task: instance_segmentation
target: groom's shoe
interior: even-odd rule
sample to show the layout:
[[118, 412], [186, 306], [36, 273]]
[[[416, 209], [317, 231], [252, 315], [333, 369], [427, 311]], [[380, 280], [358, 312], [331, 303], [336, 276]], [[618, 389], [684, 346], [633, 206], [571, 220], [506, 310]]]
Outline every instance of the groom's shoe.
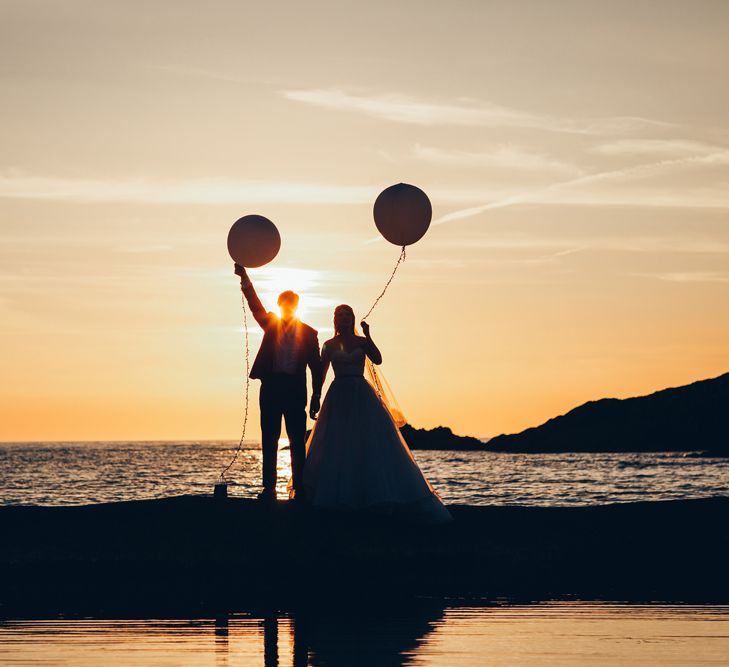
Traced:
[[275, 489], [265, 489], [260, 493], [258, 494], [257, 498], [259, 501], [270, 502], [275, 502], [277, 498]]

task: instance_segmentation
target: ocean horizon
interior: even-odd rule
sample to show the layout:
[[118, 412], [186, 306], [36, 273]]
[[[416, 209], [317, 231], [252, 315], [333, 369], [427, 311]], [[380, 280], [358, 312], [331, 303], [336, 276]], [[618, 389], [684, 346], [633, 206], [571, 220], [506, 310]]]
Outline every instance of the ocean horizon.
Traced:
[[[688, 452], [519, 454], [490, 452], [414, 450], [413, 454], [426, 477], [447, 504], [549, 506], [579, 506], [631, 502], [673, 500], [729, 496], [729, 459], [687, 457]], [[0, 442], [0, 468], [5, 471], [0, 484], [0, 505], [77, 505], [147, 499], [178, 495], [208, 495], [239, 444], [231, 440], [128, 441]], [[230, 496], [253, 497], [260, 491], [261, 468], [260, 444], [253, 439], [244, 441], [236, 463], [227, 475]], [[288, 447], [282, 442], [278, 459], [278, 497], [285, 497], [290, 468]]]

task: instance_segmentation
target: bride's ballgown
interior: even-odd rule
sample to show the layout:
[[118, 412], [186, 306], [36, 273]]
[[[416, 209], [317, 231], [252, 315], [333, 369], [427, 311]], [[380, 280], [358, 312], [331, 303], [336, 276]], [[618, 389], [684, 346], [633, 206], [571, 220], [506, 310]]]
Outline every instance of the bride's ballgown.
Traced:
[[364, 377], [365, 353], [361, 347], [350, 351], [336, 350], [330, 356], [335, 378], [327, 393], [314, 428], [307, 442], [307, 455], [304, 470], [304, 485], [307, 496], [314, 507], [347, 510], [379, 509], [391, 513], [411, 515], [418, 520], [436, 523], [451, 521], [451, 516], [420, 470], [389, 411]]

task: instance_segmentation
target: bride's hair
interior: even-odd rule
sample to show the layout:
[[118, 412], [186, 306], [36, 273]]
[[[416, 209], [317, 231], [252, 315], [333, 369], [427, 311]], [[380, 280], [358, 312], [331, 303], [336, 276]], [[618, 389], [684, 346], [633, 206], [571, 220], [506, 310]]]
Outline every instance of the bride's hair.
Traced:
[[[394, 396], [390, 387], [381, 371], [376, 370], [374, 365], [369, 357], [365, 357], [365, 376], [377, 394], [379, 398], [389, 411], [398, 427], [402, 426], [407, 422]], [[351, 319], [351, 328], [348, 332], [358, 335], [358, 331], [355, 324], [355, 314], [350, 305], [342, 304], [336, 307], [334, 311], [334, 326], [335, 334], [348, 333], [347, 331], [342, 331], [337, 324], [337, 315], [341, 313], [347, 313]]]
[[[343, 333], [355, 333], [355, 315], [353, 310], [350, 305], [342, 304], [336, 307], [334, 311], [334, 326], [335, 334], [339, 335]], [[345, 312], [351, 316], [352, 325], [350, 331], [342, 331], [337, 325], [337, 314]]]

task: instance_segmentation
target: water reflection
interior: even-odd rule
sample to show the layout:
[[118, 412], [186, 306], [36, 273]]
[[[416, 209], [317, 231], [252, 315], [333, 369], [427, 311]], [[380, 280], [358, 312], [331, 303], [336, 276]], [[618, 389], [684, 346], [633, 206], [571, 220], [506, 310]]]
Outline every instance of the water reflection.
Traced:
[[[264, 667], [330, 667], [343, 665], [360, 666], [383, 666], [404, 667], [413, 663], [418, 645], [433, 629], [444, 613], [441, 608], [419, 606], [400, 611], [396, 614], [362, 610], [358, 613], [341, 614], [336, 610], [327, 612], [311, 611], [289, 615], [267, 614], [257, 620], [262, 646]], [[237, 631], [231, 643], [230, 620], [227, 616], [220, 616], [215, 621], [214, 629], [216, 664], [225, 667], [233, 663], [240, 664], [236, 646], [239, 636]], [[231, 620], [236, 627], [236, 618]]]
[[215, 647], [216, 665], [223, 667], [228, 667], [229, 663], [229, 655], [230, 651], [229, 638], [229, 620], [227, 615], [220, 615], [215, 620], [215, 627], [214, 631], [215, 641]]
[[[302, 631], [304, 624], [302, 618], [293, 617], [287, 620], [290, 643], [290, 664], [294, 667], [307, 667], [309, 663], [309, 648], [308, 639]], [[283, 620], [273, 614], [263, 618], [262, 623], [264, 638], [264, 667], [279, 667], [279, 622]]]
[[262, 624], [264, 636], [264, 663], [265, 667], [278, 667], [279, 663], [278, 646], [278, 618], [274, 616], [268, 616], [263, 619]]
[[279, 439], [279, 444], [277, 462], [277, 478], [276, 491], [279, 498], [288, 498], [288, 490], [287, 486], [290, 479], [292, 470], [291, 465], [291, 461], [290, 448], [288, 438], [284, 437]]
[[214, 619], [186, 620], [133, 619], [117, 620], [85, 619], [19, 620], [0, 621], [0, 664], [90, 667], [118, 667], [130, 665], [195, 667], [214, 664], [223, 667], [384, 667], [421, 666], [476, 667], [489, 663], [539, 667], [578, 665], [582, 667], [623, 667], [631, 664], [708, 666], [725, 664], [729, 649], [729, 607], [607, 605], [571, 603], [515, 606], [379, 609], [333, 609], [308, 612], [222, 615]]

